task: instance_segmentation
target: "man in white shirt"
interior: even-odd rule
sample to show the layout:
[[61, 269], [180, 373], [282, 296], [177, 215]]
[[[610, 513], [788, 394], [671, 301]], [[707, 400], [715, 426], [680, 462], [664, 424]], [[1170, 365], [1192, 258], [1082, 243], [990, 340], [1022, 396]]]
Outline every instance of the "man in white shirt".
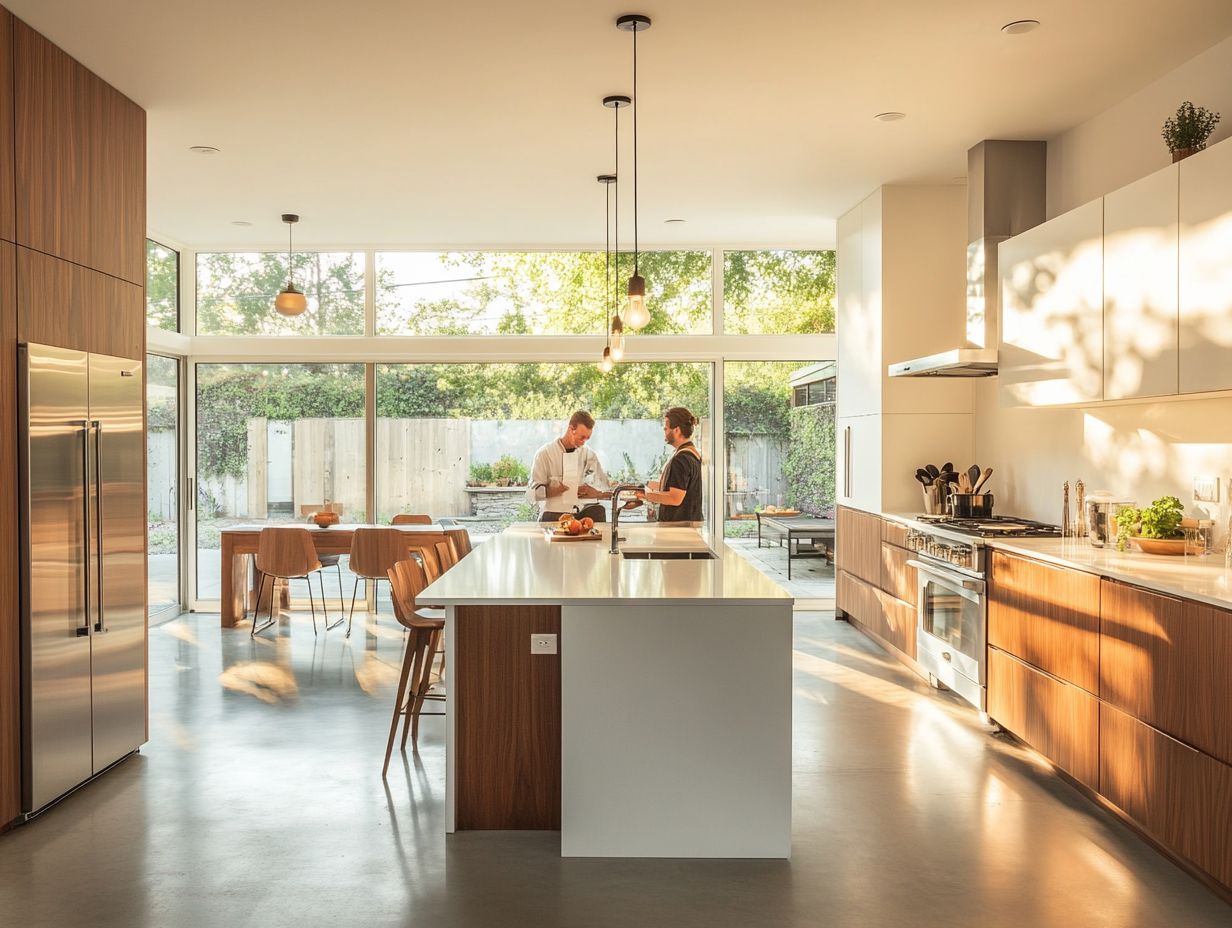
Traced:
[[563, 514], [583, 511], [597, 521], [605, 519], [604, 510], [592, 501], [610, 498], [610, 485], [608, 477], [595, 453], [584, 445], [591, 436], [595, 421], [587, 411], [577, 410], [570, 418], [564, 434], [540, 448], [534, 457], [526, 497], [540, 507], [540, 521], [555, 521]]

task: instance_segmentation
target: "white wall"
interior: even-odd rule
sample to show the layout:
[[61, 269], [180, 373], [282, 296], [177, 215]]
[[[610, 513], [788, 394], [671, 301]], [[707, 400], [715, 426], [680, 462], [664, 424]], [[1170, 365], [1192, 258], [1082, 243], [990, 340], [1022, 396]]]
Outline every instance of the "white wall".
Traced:
[[[1195, 516], [1202, 513], [1191, 501], [1193, 476], [1221, 476], [1221, 504], [1206, 509], [1226, 525], [1228, 480], [1232, 472], [1232, 397], [1082, 409], [1000, 409], [995, 379], [975, 385], [975, 450], [979, 463], [997, 470], [989, 486], [996, 494], [998, 512], [1056, 522], [1060, 519], [1062, 481], [1082, 478], [1089, 492], [1103, 489], [1126, 495], [1143, 505], [1164, 494], [1177, 495]], [[1224, 114], [1211, 142], [1232, 136], [1232, 42], [1229, 38], [1094, 118], [1049, 142], [1048, 175], [1048, 215], [1054, 216], [1110, 192], [1171, 162], [1159, 132], [1165, 119], [1186, 99]]]
[[1212, 143], [1232, 136], [1232, 36], [1122, 101], [1049, 142], [1047, 215], [1051, 218], [1146, 175], [1170, 163], [1171, 157], [1160, 134], [1164, 122], [1185, 99], [1223, 115], [1211, 138]]

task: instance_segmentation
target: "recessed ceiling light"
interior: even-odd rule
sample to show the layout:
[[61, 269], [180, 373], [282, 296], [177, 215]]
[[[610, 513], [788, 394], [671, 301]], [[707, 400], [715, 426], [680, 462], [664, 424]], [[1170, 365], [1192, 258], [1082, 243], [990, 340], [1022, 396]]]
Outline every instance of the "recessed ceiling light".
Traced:
[[235, 220], [230, 223], [234, 226], [243, 227], [250, 227], [254, 224], [250, 221], [244, 220]]
[[1031, 19], [1026, 19], [1011, 22], [1001, 27], [1001, 32], [1011, 35], [1015, 35], [1024, 34], [1035, 30], [1041, 25], [1040, 21]]
[[220, 153], [220, 149], [212, 146], [197, 145], [195, 146], [190, 146], [189, 151], [196, 154], [205, 155], [211, 155]]
[[891, 122], [900, 120], [905, 118], [906, 114], [901, 112], [893, 111], [889, 111], [876, 114], [874, 118], [879, 121], [886, 122]]
[[668, 224], [685, 223], [687, 221], [682, 218], [673, 218], [665, 220], [665, 223]]

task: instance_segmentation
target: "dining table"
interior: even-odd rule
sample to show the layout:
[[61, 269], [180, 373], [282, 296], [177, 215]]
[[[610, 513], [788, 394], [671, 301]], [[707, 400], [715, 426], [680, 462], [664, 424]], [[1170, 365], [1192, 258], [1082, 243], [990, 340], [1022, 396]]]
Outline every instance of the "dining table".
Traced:
[[[268, 606], [268, 598], [259, 599], [260, 577], [255, 564], [261, 530], [266, 527], [302, 527], [308, 530], [318, 555], [338, 555], [350, 553], [353, 534], [358, 528], [389, 528], [407, 535], [407, 547], [429, 546], [452, 538], [461, 555], [471, 550], [466, 528], [433, 524], [387, 525], [339, 524], [322, 527], [279, 523], [275, 526], [257, 524], [232, 526], [221, 531], [221, 569], [220, 622], [222, 627], [233, 627], [241, 623], [248, 611]], [[289, 585], [284, 584], [281, 589], [280, 604], [283, 609], [289, 607]], [[264, 597], [272, 595], [267, 587]], [[250, 562], [246, 570], [245, 559]]]

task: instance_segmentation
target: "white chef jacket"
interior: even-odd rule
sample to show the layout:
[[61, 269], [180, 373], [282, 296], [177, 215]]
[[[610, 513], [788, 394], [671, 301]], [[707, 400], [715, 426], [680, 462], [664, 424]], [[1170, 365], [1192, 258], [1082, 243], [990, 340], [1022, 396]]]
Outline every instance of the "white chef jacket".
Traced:
[[[567, 452], [558, 437], [537, 450], [532, 466], [527, 491], [527, 499], [538, 504], [540, 515], [550, 507], [552, 512], [565, 503], [566, 497], [546, 498], [546, 490], [550, 479], [554, 476], [558, 479], [564, 474], [576, 468], [582, 479], [575, 484], [565, 480], [573, 493], [583, 482], [604, 493], [610, 489], [610, 481], [596, 454], [586, 446]], [[567, 454], [571, 458], [576, 455], [580, 458], [573, 467], [565, 468]], [[570, 511], [574, 508], [571, 503], [559, 511]], [[592, 501], [581, 500], [582, 505]]]

